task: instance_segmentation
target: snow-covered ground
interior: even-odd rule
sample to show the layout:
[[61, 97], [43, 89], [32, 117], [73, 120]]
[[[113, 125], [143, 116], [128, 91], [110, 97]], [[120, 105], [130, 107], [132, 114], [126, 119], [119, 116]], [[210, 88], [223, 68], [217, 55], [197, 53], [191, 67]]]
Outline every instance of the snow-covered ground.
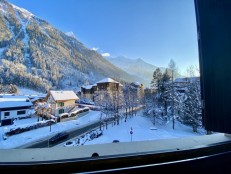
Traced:
[[[50, 133], [50, 128], [49, 126], [33, 130], [19, 134], [8, 137], [6, 140], [3, 140], [2, 136], [0, 136], [0, 149], [5, 149], [16, 148], [22, 146], [23, 148], [23, 145], [38, 141], [45, 138], [49, 136], [53, 136], [57, 133], [63, 131], [68, 131], [82, 127], [82, 126], [90, 124], [95, 122], [99, 120], [100, 115], [99, 112], [95, 111], [90, 111], [89, 113], [83, 116], [76, 119], [58, 123], [51, 126], [51, 131]], [[34, 123], [37, 122], [37, 117], [33, 117], [28, 119], [16, 120], [13, 125], [0, 127], [0, 135], [2, 135], [10, 129], [18, 127], [18, 126], [23, 127], [28, 124]]]
[[[85, 143], [85, 145], [94, 144], [110, 143], [114, 140], [118, 140], [121, 142], [131, 142], [131, 133], [130, 135], [131, 127], [133, 132], [132, 137], [132, 141], [154, 140], [157, 139], [165, 139], [182, 137], [199, 136], [204, 134], [204, 131], [202, 130], [198, 133], [194, 133], [190, 127], [183, 125], [176, 121], [175, 130], [172, 129], [172, 123], [170, 122], [163, 124], [158, 124], [154, 127], [149, 118], [142, 116], [142, 112], [140, 112], [135, 116], [126, 120], [128, 121], [120, 121], [119, 125], [108, 124], [108, 130], [104, 127], [103, 131], [103, 135], [99, 137]], [[45, 137], [52, 136], [59, 132], [66, 130], [66, 131], [76, 129], [95, 122], [99, 120], [100, 116], [100, 111], [90, 111], [89, 113], [83, 116], [76, 119], [63, 122], [55, 124], [51, 126], [51, 133], [49, 126], [26, 132], [16, 135], [10, 136], [7, 140], [3, 140], [1, 136], [0, 141], [0, 148], [5, 149], [21, 147], [25, 144], [38, 141], [45, 138]], [[0, 127], [0, 131], [2, 134], [8, 130], [15, 127], [19, 125], [23, 125], [38, 121], [36, 116], [28, 119], [18, 120], [14, 122], [14, 125], [8, 126]], [[59, 145], [63, 147], [63, 144]]]
[[34, 90], [20, 87], [18, 87], [18, 94], [21, 95], [27, 95], [25, 96], [32, 95], [45, 95], [45, 94]]
[[[190, 127], [183, 125], [178, 122], [176, 122], [175, 128], [173, 131], [172, 126], [172, 122], [169, 122], [163, 125], [157, 124], [155, 127], [150, 121], [150, 119], [141, 115], [141, 111], [137, 116], [133, 117], [125, 122], [124, 121], [119, 124], [121, 125], [115, 125], [112, 127], [111, 123], [106, 131], [104, 127], [103, 135], [98, 138], [94, 139], [91, 141], [86, 142], [85, 145], [89, 144], [93, 144], [110, 143], [114, 140], [118, 140], [121, 142], [130, 142], [132, 137], [132, 141], [157, 140], [155, 139], [166, 139], [183, 137], [198, 136], [203, 135], [206, 133], [202, 130], [201, 129], [199, 133], [194, 133]], [[133, 133], [131, 138], [130, 130], [131, 132], [131, 127]]]

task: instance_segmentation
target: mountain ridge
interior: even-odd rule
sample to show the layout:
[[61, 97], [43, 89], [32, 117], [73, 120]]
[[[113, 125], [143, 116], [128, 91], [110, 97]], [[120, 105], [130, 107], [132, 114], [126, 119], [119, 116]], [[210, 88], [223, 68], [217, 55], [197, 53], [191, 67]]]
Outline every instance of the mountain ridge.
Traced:
[[107, 60], [100, 54], [93, 50], [88, 48], [82, 43], [75, 38], [55, 28], [46, 21], [39, 18], [30, 12], [22, 8], [16, 6], [4, 0], [0, 0], [0, 69], [1, 81], [6, 84], [18, 84], [16, 85], [47, 90], [51, 88], [55, 89], [59, 89], [75, 87], [79, 87], [86, 83], [93, 83], [105, 77], [110, 77], [122, 82], [125, 81], [129, 82], [143, 80], [128, 73], [117, 67]]
[[146, 62], [141, 58], [134, 59], [128, 58], [124, 56], [119, 56], [115, 57], [111, 57], [107, 59], [116, 66], [118, 66], [122, 69], [128, 73], [132, 75], [135, 75], [143, 79], [142, 83], [146, 84], [145, 85], [145, 86], [149, 86], [152, 79], [153, 73], [157, 68], [160, 68], [162, 72], [164, 72], [166, 68], [156, 66]]

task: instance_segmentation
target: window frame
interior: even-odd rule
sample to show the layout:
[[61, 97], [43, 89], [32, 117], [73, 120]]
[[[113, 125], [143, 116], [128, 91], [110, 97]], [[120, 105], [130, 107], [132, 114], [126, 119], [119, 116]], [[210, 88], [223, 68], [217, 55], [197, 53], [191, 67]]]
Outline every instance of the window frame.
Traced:
[[60, 109], [58, 110], [59, 114], [63, 114], [64, 113], [64, 109]]
[[18, 112], [17, 110], [17, 115], [25, 115], [26, 114], [26, 110], [19, 110]]
[[8, 111], [9, 112], [4, 112], [4, 117], [9, 117], [10, 116], [10, 112]]
[[58, 102], [58, 107], [64, 107], [64, 102]]
[[[35, 171], [54, 171], [54, 169], [60, 172], [60, 169], [66, 169], [65, 172], [78, 172], [74, 169], [80, 169], [86, 165], [88, 169], [92, 166], [97, 167], [97, 163], [105, 166], [99, 169], [108, 169], [103, 172], [115, 171], [117, 167], [115, 164], [119, 162], [123, 157], [128, 158], [122, 163], [128, 165], [135, 161], [135, 155], [137, 158], [137, 164], [140, 164], [137, 167], [144, 165], [149, 168], [153, 163], [156, 164], [153, 171], [157, 172], [160, 166], [172, 166], [170, 171], [176, 172], [176, 169], [183, 173], [186, 171], [191, 171], [192, 167], [197, 167], [199, 172], [204, 171], [204, 172], [208, 171], [208, 166], [210, 170], [219, 168], [219, 172], [226, 171], [226, 168], [230, 169], [229, 164], [231, 157], [230, 153], [231, 149], [231, 139], [225, 143], [219, 142], [220, 143], [215, 142], [207, 146], [203, 143], [199, 146], [195, 146], [190, 149], [170, 149], [163, 151], [157, 151], [147, 152], [146, 154], [136, 153], [132, 155], [125, 154], [114, 156], [110, 155], [103, 157], [86, 158], [78, 159], [73, 159], [53, 160], [49, 162], [45, 163], [44, 161], [36, 161], [36, 150], [31, 149], [35, 156], [29, 154], [25, 154], [34, 158], [30, 158], [26, 157], [31, 161], [27, 163], [20, 161], [14, 163], [0, 162], [0, 168], [9, 170], [2, 170], [5, 171], [23, 171], [17, 169], [24, 169], [28, 168]], [[43, 152], [55, 151], [62, 155], [70, 155], [70, 152], [76, 150], [78, 149], [68, 149], [69, 154], [67, 153], [62, 154], [62, 149], [55, 148], [51, 150], [43, 149]], [[93, 153], [95, 145], [87, 147], [78, 147], [81, 149], [90, 149]], [[23, 150], [19, 149], [12, 153], [28, 152], [31, 150], [27, 149]], [[142, 163], [142, 159], [146, 159], [144, 158], [149, 157], [151, 163]], [[223, 166], [216, 165], [210, 165], [210, 162], [206, 160], [209, 159], [213, 161], [213, 164], [220, 164]], [[180, 158], [179, 153], [184, 153], [186, 156], [186, 158]], [[106, 164], [111, 161], [112, 168], [108, 168]], [[118, 149], [117, 144], [110, 145], [114, 147], [114, 150]], [[228, 158], [227, 156], [220, 158], [217, 156], [219, 155], [223, 156], [229, 153]], [[163, 157], [169, 155], [168, 161]], [[180, 166], [184, 168], [176, 167], [180, 164], [187, 164]], [[157, 158], [153, 158], [153, 154], [157, 156]], [[49, 154], [46, 158], [50, 158]], [[11, 156], [14, 158], [15, 154]], [[131, 168], [135, 166], [130, 165]], [[124, 171], [127, 169], [123, 167]], [[173, 139], [172, 142], [176, 142]], [[201, 161], [205, 161], [202, 164]], [[216, 160], [217, 158], [221, 160]], [[197, 3], [197, 0], [194, 1]], [[195, 160], [195, 163], [192, 162]]]

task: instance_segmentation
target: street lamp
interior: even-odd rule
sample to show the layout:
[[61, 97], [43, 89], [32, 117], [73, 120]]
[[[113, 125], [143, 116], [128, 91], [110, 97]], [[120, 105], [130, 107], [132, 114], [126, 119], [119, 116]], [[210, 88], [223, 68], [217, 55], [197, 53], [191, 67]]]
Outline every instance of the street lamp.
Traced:
[[50, 119], [49, 123], [50, 127], [50, 133], [51, 131], [51, 115], [49, 121]]
[[50, 139], [48, 139], [48, 149], [50, 146]]
[[132, 137], [133, 131], [132, 126], [130, 131], [131, 139], [131, 143], [132, 141]]

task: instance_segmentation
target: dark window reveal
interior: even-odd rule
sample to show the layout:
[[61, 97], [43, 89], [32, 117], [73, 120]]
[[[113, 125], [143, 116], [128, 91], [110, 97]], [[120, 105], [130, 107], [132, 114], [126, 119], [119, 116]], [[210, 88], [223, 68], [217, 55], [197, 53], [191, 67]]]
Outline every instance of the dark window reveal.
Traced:
[[59, 111], [59, 115], [60, 114], [64, 113], [64, 109], [60, 109]]
[[17, 111], [17, 115], [21, 115], [26, 114], [26, 111], [24, 110], [20, 111]]
[[216, 1], [218, 0], [195, 0], [196, 4], [197, 23], [199, 51], [202, 92], [203, 106], [204, 120], [203, 118], [205, 129], [207, 130], [226, 133], [231, 133], [231, 109], [230, 105], [231, 91], [230, 93], [231, 85], [231, 77], [230, 75], [231, 71], [230, 67], [231, 63], [231, 31], [231, 25], [230, 21], [231, 17], [231, 0]]
[[4, 112], [4, 116], [10, 116], [10, 112]]

